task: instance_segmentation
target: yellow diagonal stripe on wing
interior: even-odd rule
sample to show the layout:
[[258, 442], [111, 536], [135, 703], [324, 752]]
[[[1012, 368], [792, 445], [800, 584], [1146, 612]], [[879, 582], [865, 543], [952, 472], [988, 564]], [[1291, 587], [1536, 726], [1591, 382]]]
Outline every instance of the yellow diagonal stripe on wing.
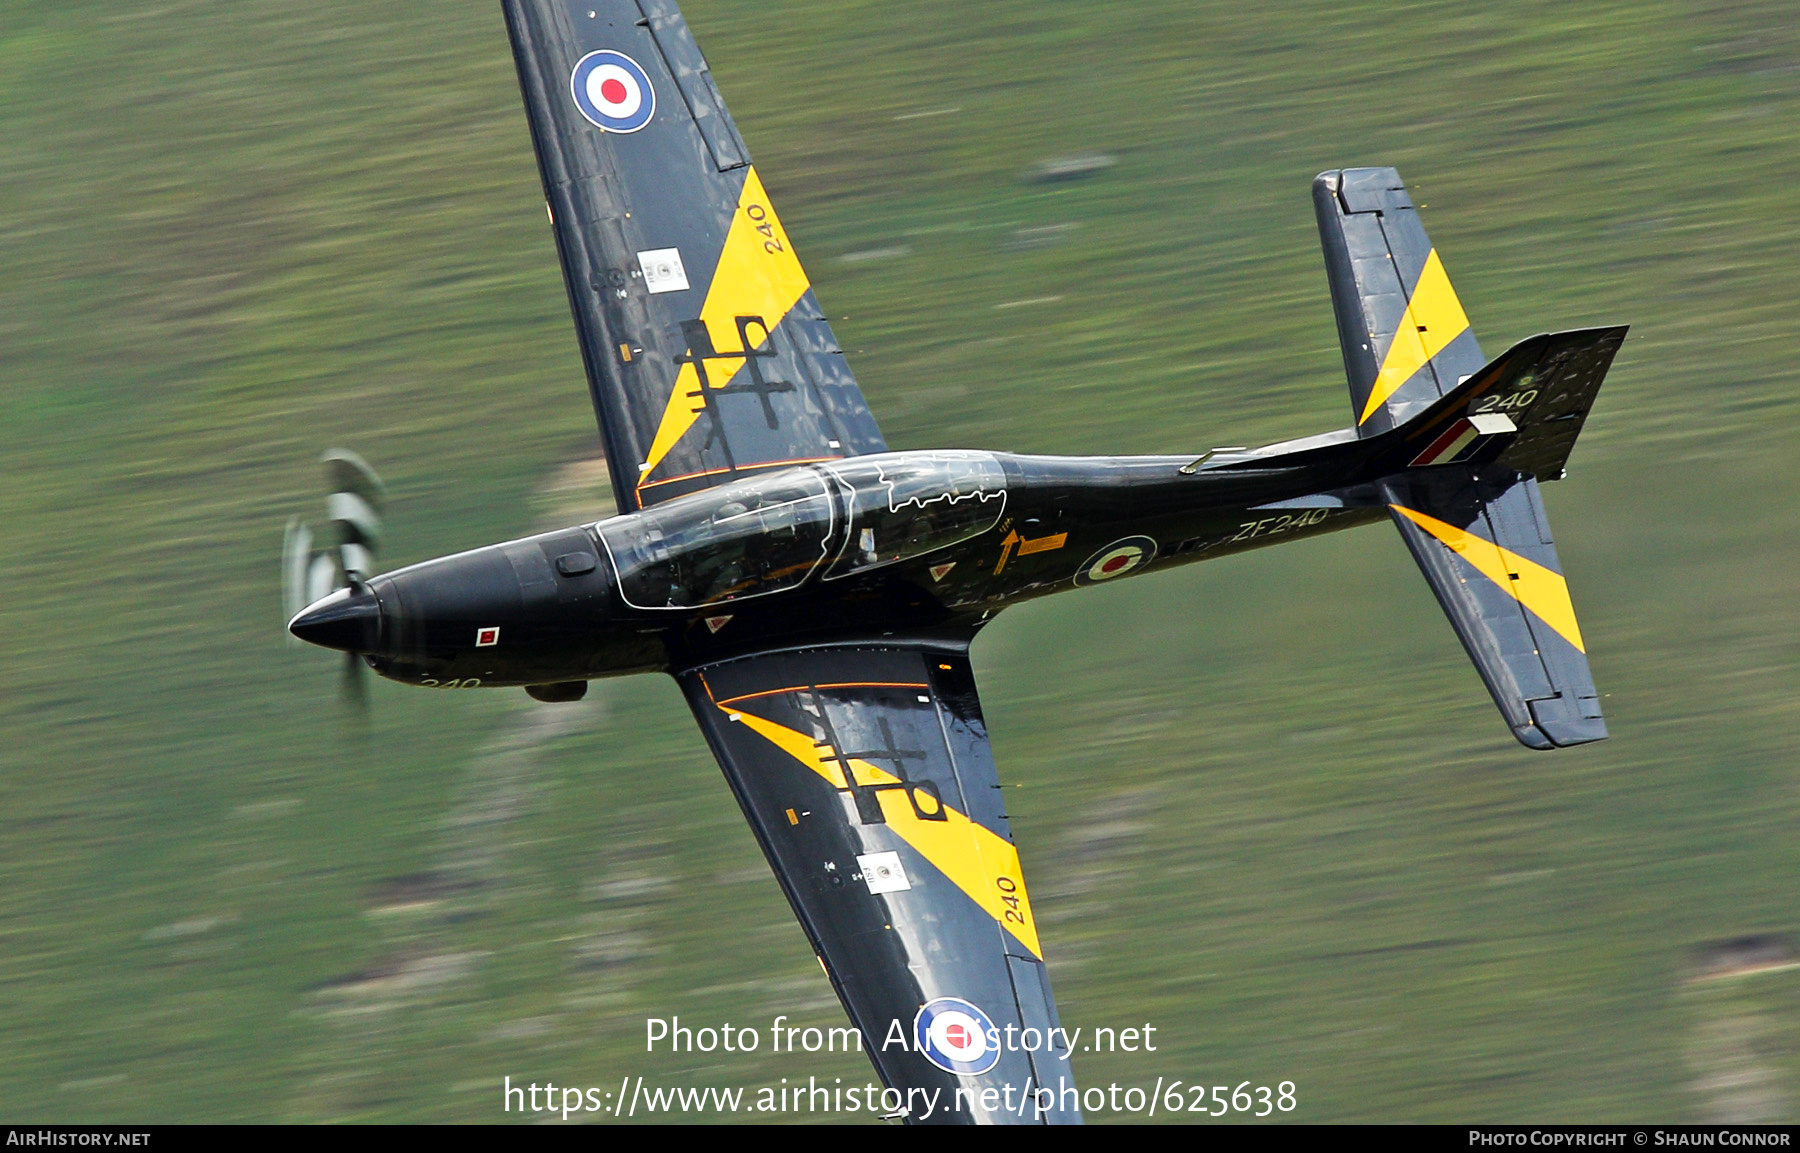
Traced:
[[[946, 805], [946, 820], [920, 820], [902, 789], [878, 793], [887, 825], [1001, 924], [1037, 958], [1042, 954], [1016, 848], [1011, 842]], [[819, 747], [811, 737], [749, 713], [718, 706], [839, 789], [847, 787], [833, 749]], [[863, 760], [851, 759], [849, 765], [861, 785], [898, 785], [900, 778]], [[1003, 878], [1017, 887], [1009, 894], [998, 885]], [[1011, 895], [1020, 903], [1015, 911], [1003, 899]], [[1008, 919], [1009, 910], [1022, 918], [1022, 924]]]
[[[739, 316], [760, 316], [772, 331], [811, 286], [771, 205], [755, 168], [749, 168], [740, 201], [721, 253], [700, 317], [718, 345], [729, 350], [737, 339], [735, 321]], [[646, 479], [680, 441], [697, 420], [699, 376], [693, 363], [682, 366], [641, 474]], [[706, 367], [713, 384], [724, 385], [744, 364], [743, 358], [711, 360]]]
[[1445, 544], [1492, 582], [1511, 595], [1581, 651], [1585, 650], [1564, 577], [1485, 538], [1399, 505], [1389, 506]]
[[1423, 366], [1469, 328], [1469, 323], [1435, 249], [1430, 251], [1416, 287], [1358, 422], [1363, 423]]

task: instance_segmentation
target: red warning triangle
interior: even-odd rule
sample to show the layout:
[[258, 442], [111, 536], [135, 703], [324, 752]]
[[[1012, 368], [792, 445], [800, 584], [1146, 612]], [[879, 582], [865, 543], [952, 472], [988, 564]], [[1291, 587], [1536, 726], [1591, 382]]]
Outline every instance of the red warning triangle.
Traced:
[[932, 566], [929, 570], [934, 582], [941, 582], [955, 566], [956, 562], [950, 562]]
[[730, 615], [725, 615], [706, 618], [705, 622], [710, 631], [716, 634], [734, 618]]

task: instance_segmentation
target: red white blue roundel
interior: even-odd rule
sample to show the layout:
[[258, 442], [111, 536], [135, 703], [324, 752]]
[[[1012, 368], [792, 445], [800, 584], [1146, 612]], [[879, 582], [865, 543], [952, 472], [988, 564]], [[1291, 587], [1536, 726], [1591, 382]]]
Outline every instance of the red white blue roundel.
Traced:
[[936, 1066], [951, 1073], [970, 1075], [984, 1074], [996, 1066], [1001, 1054], [997, 1031], [990, 1018], [980, 1009], [969, 1002], [958, 998], [938, 998], [922, 1007], [916, 1017], [914, 1030], [916, 1047]]
[[1102, 582], [1121, 577], [1142, 568], [1154, 559], [1158, 550], [1157, 542], [1147, 536], [1134, 536], [1117, 541], [1098, 552], [1082, 565], [1075, 578], [1077, 585], [1085, 585]]
[[601, 50], [586, 55], [575, 67], [572, 80], [572, 90], [575, 103], [585, 118], [602, 129], [618, 133], [637, 132], [649, 123], [655, 111], [655, 91], [644, 69], [633, 59], [617, 51]]

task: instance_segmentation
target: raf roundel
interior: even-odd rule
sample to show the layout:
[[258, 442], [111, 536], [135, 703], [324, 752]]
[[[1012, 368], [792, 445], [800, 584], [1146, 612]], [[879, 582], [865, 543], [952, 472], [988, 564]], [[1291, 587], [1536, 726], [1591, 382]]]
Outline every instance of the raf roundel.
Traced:
[[972, 1003], [958, 998], [939, 998], [928, 1003], [920, 1009], [915, 1019], [915, 1045], [931, 1063], [948, 1072], [966, 1075], [983, 1075], [996, 1065], [1001, 1054], [997, 1031], [990, 1018]]
[[1111, 580], [1141, 569], [1155, 558], [1158, 550], [1157, 541], [1145, 536], [1133, 536], [1117, 541], [1098, 552], [1082, 565], [1075, 577], [1077, 585], [1089, 585]]
[[587, 120], [603, 130], [622, 134], [635, 132], [645, 127], [654, 115], [656, 100], [654, 88], [646, 72], [635, 60], [617, 51], [599, 50], [584, 56], [575, 67], [572, 79], [572, 93], [576, 106]]

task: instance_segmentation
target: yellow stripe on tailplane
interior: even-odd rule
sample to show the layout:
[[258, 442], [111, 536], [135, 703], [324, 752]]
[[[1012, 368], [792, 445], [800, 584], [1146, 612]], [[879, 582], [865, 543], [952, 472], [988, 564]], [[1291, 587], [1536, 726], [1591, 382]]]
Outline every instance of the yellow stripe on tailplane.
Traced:
[[1516, 599], [1584, 654], [1585, 650], [1564, 577], [1485, 538], [1400, 505], [1389, 506], [1422, 528], [1455, 552], [1484, 576]]
[[1434, 247], [1430, 252], [1358, 422], [1363, 424], [1396, 392], [1422, 368], [1469, 328], [1470, 324]]
[[[1043, 956], [1015, 845], [945, 804], [945, 820], [921, 820], [902, 789], [884, 789], [877, 794], [887, 825], [989, 914], [1039, 959]], [[849, 788], [834, 749], [818, 745], [813, 738], [745, 711], [717, 706], [839, 789]], [[900, 778], [865, 761], [853, 758], [847, 761], [858, 785], [898, 785]], [[1014, 886], [1010, 892], [1001, 887], [1001, 880]], [[1016, 910], [1006, 899], [1017, 899]], [[1016, 922], [1008, 917], [1009, 912], [1021, 919]]]
[[[740, 201], [721, 253], [700, 318], [717, 342], [734, 341], [737, 317], [762, 316], [771, 334], [811, 286], [769, 201], [755, 168], [748, 169]], [[646, 480], [696, 422], [702, 406], [697, 402], [701, 387], [695, 364], [682, 365], [656, 435], [640, 474]], [[724, 386], [744, 365], [743, 357], [715, 360], [708, 365], [708, 377], [716, 386]]]

